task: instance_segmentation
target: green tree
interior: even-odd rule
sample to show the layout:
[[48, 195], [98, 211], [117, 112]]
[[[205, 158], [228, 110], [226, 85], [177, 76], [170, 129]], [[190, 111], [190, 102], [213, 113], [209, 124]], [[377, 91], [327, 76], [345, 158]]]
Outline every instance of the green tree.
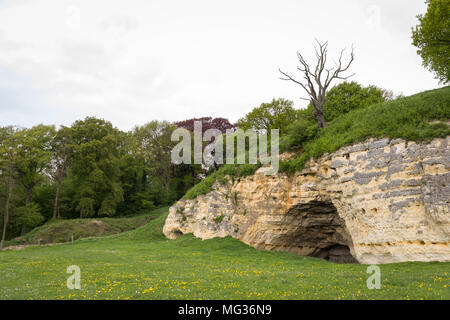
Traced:
[[71, 135], [73, 143], [72, 148], [71, 173], [73, 176], [73, 182], [76, 186], [75, 205], [75, 210], [80, 213], [80, 217], [85, 217], [97, 215], [102, 216], [112, 216], [116, 214], [117, 207], [123, 200], [123, 191], [120, 182], [120, 160], [122, 149], [121, 139], [122, 134], [118, 129], [113, 127], [111, 123], [104, 120], [91, 117], [87, 117], [86, 119], [77, 121], [72, 125], [72, 131]]
[[341, 115], [358, 108], [363, 108], [367, 106], [385, 101], [387, 96], [391, 95], [391, 93], [383, 89], [373, 86], [363, 87], [359, 84], [355, 82], [344, 82], [329, 90], [326, 95], [324, 107], [324, 113], [326, 121], [330, 121]]
[[[48, 172], [51, 168], [51, 143], [55, 134], [55, 130], [54, 126], [48, 126], [40, 124], [29, 129], [25, 129], [19, 130], [16, 134], [17, 139], [20, 143], [18, 149], [18, 160], [16, 164], [16, 167], [20, 181], [26, 190], [25, 206], [28, 207], [32, 199], [32, 193], [34, 188], [42, 178], [43, 174]], [[22, 235], [26, 230], [26, 225], [24, 224], [22, 228]], [[25, 213], [28, 211], [22, 211]]]
[[52, 218], [55, 219], [59, 217], [59, 197], [61, 189], [63, 179], [66, 174], [70, 159], [72, 155], [72, 129], [68, 127], [62, 126], [57, 132], [54, 138], [51, 143], [51, 148], [53, 165], [53, 169], [52, 176], [56, 184], [56, 188], [54, 200], [53, 211]]
[[31, 202], [26, 206], [22, 206], [14, 209], [13, 218], [14, 222], [21, 227], [25, 226], [27, 229], [31, 229], [39, 225], [44, 219], [41, 213], [41, 208], [37, 203]]
[[284, 133], [288, 126], [297, 119], [298, 113], [293, 107], [293, 102], [291, 101], [280, 98], [278, 99], [274, 99], [269, 103], [263, 103], [258, 107], [255, 108], [238, 121], [238, 127], [244, 130], [253, 129], [258, 131], [263, 130], [269, 133], [271, 129], [280, 129], [280, 134]]
[[57, 183], [50, 177], [46, 177], [34, 188], [33, 195], [32, 203], [39, 205], [39, 210], [46, 221], [52, 219], [52, 215], [54, 206], [55, 195]]
[[[367, 106], [396, 98], [392, 91], [382, 89], [372, 85], [364, 87], [355, 82], [344, 82], [328, 90], [326, 94], [324, 108], [324, 115], [327, 122], [331, 121], [336, 118], [355, 109], [367, 107]], [[311, 103], [306, 109], [298, 111], [298, 120], [289, 125], [284, 136], [281, 137], [281, 150], [287, 150], [296, 151], [300, 150], [305, 142], [317, 136], [317, 126], [314, 127], [314, 109]]]
[[443, 83], [448, 83], [450, 79], [450, 0], [427, 0], [428, 7], [425, 15], [421, 14], [416, 17], [419, 19], [420, 24], [412, 29], [412, 35], [413, 45], [419, 48], [417, 52], [422, 58], [424, 67], [435, 73], [437, 79]]
[[6, 233], [9, 221], [10, 208], [13, 189], [15, 184], [16, 174], [16, 167], [18, 159], [18, 149], [19, 143], [16, 136], [17, 128], [10, 126], [11, 127], [0, 128], [0, 170], [1, 178], [5, 188], [6, 193], [5, 208], [3, 214], [3, 224], [2, 237], [0, 243], [0, 251], [3, 247], [3, 245], [6, 238]]
[[286, 135], [281, 136], [280, 147], [282, 151], [296, 151], [300, 150], [305, 142], [313, 138], [317, 135], [318, 131], [317, 125], [314, 117], [312, 107], [304, 110], [299, 110], [299, 118], [294, 122], [289, 125], [286, 131]]
[[25, 129], [19, 130], [16, 134], [18, 142], [19, 141], [17, 169], [21, 182], [27, 191], [26, 204], [31, 202], [33, 188], [35, 187], [39, 180], [41, 174], [50, 169], [51, 165], [51, 142], [54, 136], [55, 132], [54, 126], [48, 126], [40, 124], [29, 129]]
[[171, 151], [175, 144], [171, 139], [172, 132], [178, 127], [165, 121], [152, 121], [142, 126], [135, 127], [133, 131], [136, 141], [136, 151], [143, 160], [146, 172], [151, 174], [152, 176], [153, 183], [159, 183], [165, 191], [165, 197], [169, 203], [171, 199], [170, 192], [170, 182], [174, 166], [171, 160]]
[[142, 209], [142, 203], [143, 199], [147, 199], [151, 197], [147, 194], [149, 182], [150, 170], [146, 165], [145, 160], [138, 147], [139, 142], [136, 136], [131, 132], [127, 132], [124, 137], [127, 152], [124, 153], [120, 161], [121, 183], [124, 193], [124, 201], [120, 206], [120, 211], [122, 215], [139, 213]]

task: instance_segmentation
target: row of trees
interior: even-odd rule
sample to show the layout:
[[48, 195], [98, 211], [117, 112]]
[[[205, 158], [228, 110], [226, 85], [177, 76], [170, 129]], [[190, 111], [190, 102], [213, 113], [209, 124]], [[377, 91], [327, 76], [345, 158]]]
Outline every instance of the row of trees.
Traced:
[[130, 132], [121, 131], [105, 120], [90, 117], [77, 121], [70, 127], [63, 126], [57, 129], [53, 126], [40, 125], [29, 128], [20, 128], [12, 126], [0, 127], [0, 201], [2, 208], [0, 215], [3, 219], [2, 240], [21, 234], [48, 219], [126, 215], [139, 213], [157, 206], [169, 204], [183, 196], [185, 192], [197, 182], [202, 169], [200, 165], [172, 165], [170, 153], [175, 143], [170, 138], [173, 131], [177, 126], [168, 122], [153, 121], [145, 125], [136, 127]]

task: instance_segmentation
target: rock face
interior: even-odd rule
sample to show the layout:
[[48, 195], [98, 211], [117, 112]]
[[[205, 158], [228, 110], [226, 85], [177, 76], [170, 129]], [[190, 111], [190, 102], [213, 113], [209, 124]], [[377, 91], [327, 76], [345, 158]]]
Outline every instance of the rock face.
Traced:
[[282, 173], [272, 176], [265, 176], [263, 167], [252, 176], [228, 181], [224, 186], [216, 182], [211, 192], [191, 200], [181, 200], [171, 208], [163, 230], [166, 237], [173, 239], [185, 233], [191, 233], [202, 239], [231, 236], [259, 249], [289, 251], [297, 254], [324, 258], [339, 263], [354, 262], [375, 264], [410, 261], [450, 261], [450, 136], [445, 139], [435, 139], [427, 144], [385, 139], [373, 140], [343, 148], [334, 153], [309, 162], [302, 171], [292, 175]]

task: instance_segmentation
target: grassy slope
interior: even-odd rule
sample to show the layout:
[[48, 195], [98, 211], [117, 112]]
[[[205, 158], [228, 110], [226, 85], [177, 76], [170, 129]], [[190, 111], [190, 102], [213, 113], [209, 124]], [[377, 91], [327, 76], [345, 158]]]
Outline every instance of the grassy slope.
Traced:
[[137, 216], [124, 218], [108, 218], [86, 219], [81, 219], [61, 220], [51, 221], [41, 226], [34, 229], [28, 233], [21, 237], [16, 238], [6, 242], [6, 246], [29, 244], [37, 244], [39, 240], [41, 244], [69, 242], [72, 236], [76, 239], [91, 237], [100, 237], [119, 233], [137, 228], [148, 222], [152, 218], [147, 215], [141, 215]]
[[[231, 238], [215, 239], [205, 241], [186, 235], [176, 240], [167, 240], [161, 233], [168, 209], [160, 209], [154, 212], [155, 219], [138, 229], [103, 238], [78, 240], [74, 245], [66, 244], [49, 247], [32, 247], [17, 251], [0, 251], [0, 299], [7, 299], [217, 299], [422, 299], [450, 299], [449, 282], [449, 263], [406, 263], [381, 266], [381, 290], [368, 290], [366, 286], [366, 265], [336, 265], [323, 260], [296, 256], [290, 253], [259, 251]], [[81, 268], [81, 290], [68, 290], [66, 286], [67, 277], [66, 268], [73, 263]]]
[[407, 97], [384, 103], [372, 105], [366, 108], [355, 110], [339, 117], [327, 124], [327, 128], [316, 138], [304, 144], [302, 153], [292, 160], [287, 162], [281, 162], [280, 169], [284, 171], [293, 172], [301, 170], [308, 159], [320, 157], [322, 154], [335, 152], [341, 147], [364, 141], [369, 138], [401, 138], [407, 141], [427, 141], [437, 137], [445, 137], [450, 135], [450, 127], [448, 123], [450, 116], [450, 85], [443, 88], [424, 92]]
[[[436, 137], [444, 137], [450, 134], [450, 127], [447, 122], [450, 118], [450, 85], [444, 88], [423, 92], [418, 94], [388, 102], [373, 105], [363, 109], [356, 109], [338, 118], [327, 124], [327, 128], [313, 140], [306, 142], [303, 146], [303, 151], [295, 156], [291, 161], [280, 161], [280, 171], [291, 172], [300, 171], [308, 159], [319, 157], [324, 154], [334, 152], [340, 148], [358, 142], [362, 142], [371, 137], [377, 137], [402, 138], [408, 141], [426, 141]], [[247, 164], [240, 167], [225, 165], [189, 190], [183, 198], [192, 199], [201, 194], [205, 194], [211, 191], [213, 183], [217, 181], [221, 182], [226, 174], [234, 177], [245, 176], [253, 173], [258, 167]]]

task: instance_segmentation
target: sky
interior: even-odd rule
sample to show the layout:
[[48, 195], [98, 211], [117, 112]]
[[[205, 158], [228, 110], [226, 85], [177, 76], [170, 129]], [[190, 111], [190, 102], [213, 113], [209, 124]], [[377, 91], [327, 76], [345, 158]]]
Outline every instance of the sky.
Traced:
[[314, 62], [314, 40], [329, 41], [329, 61], [337, 57], [341, 49], [355, 47], [355, 60], [348, 74], [356, 73], [351, 79], [365, 85], [374, 85], [406, 95], [440, 87], [433, 74], [423, 68], [415, 47], [411, 43], [411, 28], [418, 23], [415, 15], [426, 12], [425, 0], [276, 0], [221, 0], [126, 0], [0, 0], [0, 125], [16, 125], [28, 127], [38, 124], [70, 125], [76, 120], [91, 116], [107, 119], [124, 131], [153, 120], [177, 121], [201, 116], [226, 117], [233, 123], [256, 107], [275, 98], [292, 99], [296, 108], [304, 108], [307, 102], [299, 98], [307, 96], [298, 85], [280, 80], [279, 68], [299, 76], [295, 71], [298, 64], [296, 52], [300, 51], [308, 61]]

